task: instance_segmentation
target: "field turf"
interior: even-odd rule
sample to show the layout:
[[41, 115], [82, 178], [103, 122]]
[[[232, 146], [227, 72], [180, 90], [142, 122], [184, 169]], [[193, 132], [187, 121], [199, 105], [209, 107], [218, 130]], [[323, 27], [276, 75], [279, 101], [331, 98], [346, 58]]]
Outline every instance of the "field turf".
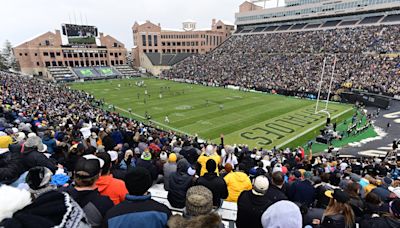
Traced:
[[[198, 134], [199, 138], [219, 143], [220, 134], [224, 134], [225, 143], [234, 144], [246, 144], [252, 147], [261, 147], [270, 149], [274, 146], [281, 147], [291, 145], [291, 142], [297, 142], [302, 146], [302, 137], [312, 137], [326, 121], [326, 114], [322, 113], [315, 114], [314, 111], [316, 102], [309, 100], [270, 94], [264, 94], [253, 92], [246, 92], [229, 89], [208, 87], [199, 85], [188, 84], [156, 79], [148, 79], [139, 78], [131, 79], [86, 82], [71, 84], [72, 89], [83, 90], [93, 95], [98, 99], [103, 98], [107, 104], [104, 108], [109, 109], [108, 104], [113, 104], [118, 112], [125, 116], [144, 121], [145, 113], [151, 116], [153, 123], [163, 129], [171, 129], [182, 133], [191, 135]], [[351, 115], [354, 109], [349, 105], [330, 103], [329, 108], [332, 119]], [[134, 83], [143, 80], [145, 85], [140, 87]], [[164, 121], [167, 115], [170, 123]], [[129, 109], [133, 110], [130, 115]]]

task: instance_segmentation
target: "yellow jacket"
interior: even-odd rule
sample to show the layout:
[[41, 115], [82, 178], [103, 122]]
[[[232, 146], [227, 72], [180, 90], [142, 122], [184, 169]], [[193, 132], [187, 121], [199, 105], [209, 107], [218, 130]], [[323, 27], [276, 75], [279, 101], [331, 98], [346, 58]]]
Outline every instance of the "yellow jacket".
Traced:
[[225, 201], [233, 202], [237, 202], [238, 198], [242, 191], [249, 190], [253, 189], [252, 188], [252, 184], [248, 175], [242, 172], [231, 172], [225, 176], [224, 179], [227, 185], [228, 191], [228, 197]]
[[197, 161], [201, 166], [200, 175], [201, 176], [208, 172], [206, 168], [206, 164], [209, 159], [213, 159], [216, 163], [216, 168], [215, 172], [219, 175], [218, 166], [220, 163], [221, 159], [219, 155], [215, 153], [214, 154], [209, 156], [205, 155], [205, 153], [202, 153], [199, 157]]

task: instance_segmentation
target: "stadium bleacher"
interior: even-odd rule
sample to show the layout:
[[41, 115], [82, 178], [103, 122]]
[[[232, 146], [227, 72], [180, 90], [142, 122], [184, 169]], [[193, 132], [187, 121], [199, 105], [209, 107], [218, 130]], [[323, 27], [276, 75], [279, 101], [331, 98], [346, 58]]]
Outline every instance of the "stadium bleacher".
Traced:
[[64, 67], [58, 66], [60, 67], [48, 67], [47, 69], [52, 79], [59, 82], [64, 81], [72, 81], [77, 79], [76, 75], [71, 71], [69, 67]]
[[183, 60], [192, 55], [191, 53], [175, 53], [171, 54], [159, 53], [146, 53], [146, 55], [151, 62], [153, 66], [170, 66], [174, 65], [179, 62]]
[[136, 77], [141, 75], [139, 71], [135, 69], [128, 65], [114, 65], [116, 66], [112, 66], [124, 77]]

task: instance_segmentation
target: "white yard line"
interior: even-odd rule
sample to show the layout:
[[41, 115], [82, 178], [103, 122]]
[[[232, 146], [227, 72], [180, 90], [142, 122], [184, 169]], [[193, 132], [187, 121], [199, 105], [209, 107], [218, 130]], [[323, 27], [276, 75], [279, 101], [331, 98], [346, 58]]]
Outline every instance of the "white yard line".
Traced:
[[[173, 131], [181, 133], [189, 136], [194, 136], [191, 134], [178, 129], [172, 127], [159, 122], [154, 120], [152, 120], [150, 121], [158, 125], [165, 127], [165, 128], [173, 130]], [[128, 110], [121, 108], [117, 106], [113, 106], [117, 109], [130, 114], [134, 116], [138, 117], [144, 120], [146, 119], [145, 117], [137, 114], [133, 112], [129, 112]], [[107, 104], [109, 103], [104, 103]]]
[[[320, 127], [325, 124], [323, 121], [322, 123], [315, 126], [305, 131], [300, 134], [293, 137], [278, 145], [277, 144], [277, 148], [280, 148], [295, 140], [312, 131]], [[334, 119], [344, 114], [352, 109], [353, 108], [350, 108], [332, 117], [331, 119]]]

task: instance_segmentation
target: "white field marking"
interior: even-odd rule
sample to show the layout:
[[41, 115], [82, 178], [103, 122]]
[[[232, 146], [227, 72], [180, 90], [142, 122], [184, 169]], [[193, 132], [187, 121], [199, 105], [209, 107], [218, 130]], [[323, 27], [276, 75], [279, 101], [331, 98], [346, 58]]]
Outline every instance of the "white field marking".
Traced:
[[[321, 123], [301, 133], [300, 134], [293, 137], [278, 145], [277, 144], [277, 148], [280, 148], [295, 140], [312, 131], [320, 127], [326, 123], [324, 122]], [[335, 115], [336, 116], [331, 117], [331, 119], [334, 119], [344, 114], [352, 109], [353, 108], [349, 108], [340, 113]]]
[[[176, 132], [182, 133], [189, 136], [194, 136], [191, 134], [178, 129], [172, 127], [159, 122], [154, 120], [152, 120], [150, 121], [160, 126], [162, 126], [168, 129], [170, 129]], [[146, 119], [145, 117], [137, 114], [133, 112], [129, 112], [128, 110], [121, 108], [117, 106], [115, 106], [115, 108], [122, 111], [126, 113], [128, 113], [134, 116], [138, 117], [142, 119]]]
[[182, 113], [173, 113], [172, 115], [179, 117], [183, 117], [186, 115]]
[[358, 152], [359, 155], [367, 156], [376, 157], [382, 157], [386, 156], [387, 152], [376, 150], [368, 150], [364, 151]]
[[392, 147], [388, 146], [389, 147], [379, 147], [378, 150], [392, 150]]
[[199, 121], [196, 122], [203, 125], [212, 125], [212, 123], [208, 121], [199, 120]]
[[176, 106], [175, 109], [178, 110], [187, 110], [192, 109], [192, 106], [188, 105], [179, 105], [181, 106]]

